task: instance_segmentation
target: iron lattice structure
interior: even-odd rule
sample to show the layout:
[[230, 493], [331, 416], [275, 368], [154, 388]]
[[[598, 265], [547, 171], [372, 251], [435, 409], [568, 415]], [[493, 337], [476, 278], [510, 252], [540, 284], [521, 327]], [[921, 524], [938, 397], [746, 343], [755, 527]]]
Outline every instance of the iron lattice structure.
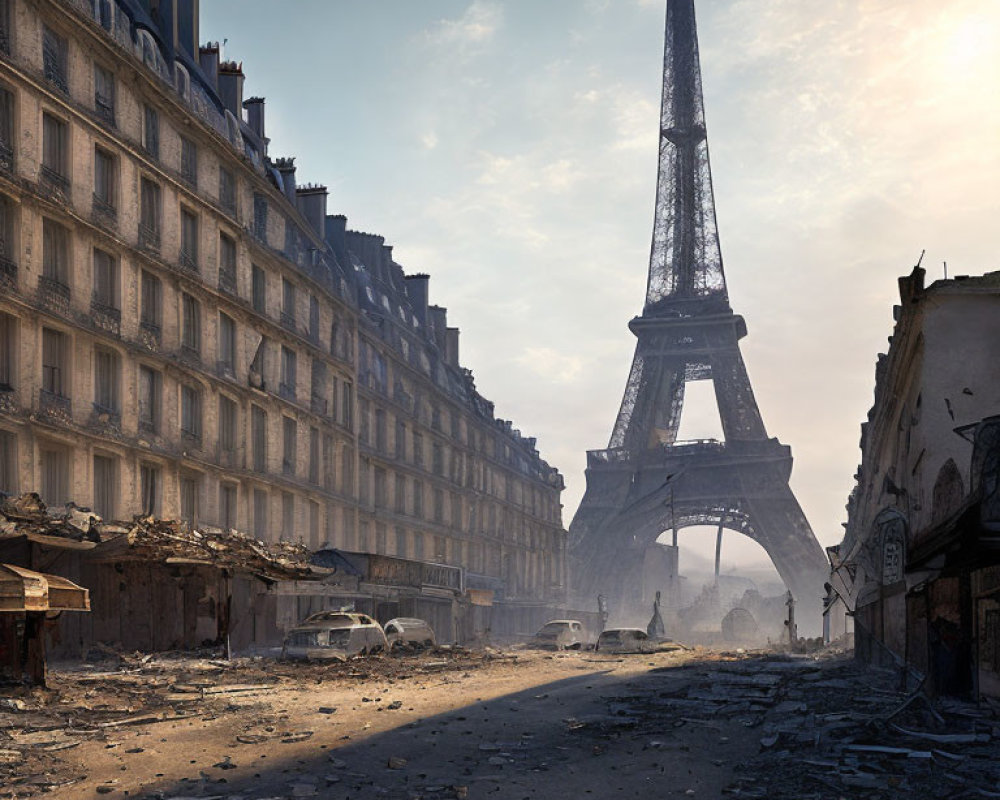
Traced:
[[[764, 547], [797, 600], [816, 611], [828, 569], [825, 557], [788, 484], [792, 463], [790, 449], [766, 433], [739, 348], [739, 339], [746, 335], [745, 322], [730, 308], [716, 223], [693, 0], [667, 0], [667, 11], [657, 193], [645, 307], [628, 325], [638, 340], [624, 396], [607, 450], [588, 452], [587, 490], [570, 528], [576, 595], [584, 603], [601, 593], [624, 609], [643, 608], [657, 586], [643, 587], [645, 552], [665, 530], [710, 524], [749, 535]], [[678, 442], [677, 436], [687, 381], [713, 379], [725, 441]]]

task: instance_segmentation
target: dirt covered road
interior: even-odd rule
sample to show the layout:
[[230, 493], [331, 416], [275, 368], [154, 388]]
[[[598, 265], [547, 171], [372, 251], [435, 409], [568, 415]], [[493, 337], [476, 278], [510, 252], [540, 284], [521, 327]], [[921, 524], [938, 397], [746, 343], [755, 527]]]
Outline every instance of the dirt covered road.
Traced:
[[865, 674], [843, 659], [691, 651], [621, 656], [581, 653], [436, 651], [419, 655], [380, 657], [332, 665], [279, 664], [272, 661], [147, 657], [52, 672], [49, 693], [0, 698], [0, 797], [140, 798], [441, 798], [706, 797], [865, 798], [995, 796], [975, 793], [998, 788], [997, 722], [992, 709], [967, 706], [932, 710], [896, 691], [891, 674]]

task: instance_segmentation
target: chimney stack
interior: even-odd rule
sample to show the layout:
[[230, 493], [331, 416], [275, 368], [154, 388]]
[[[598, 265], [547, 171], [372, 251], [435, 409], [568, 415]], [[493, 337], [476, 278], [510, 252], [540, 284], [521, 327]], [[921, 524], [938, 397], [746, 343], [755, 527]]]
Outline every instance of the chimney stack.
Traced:
[[266, 142], [265, 129], [265, 117], [264, 98], [258, 97], [250, 97], [242, 103], [242, 107], [247, 110], [247, 122], [249, 126], [260, 139]]
[[175, 11], [175, 48], [180, 49], [187, 53], [193, 60], [197, 60], [199, 56], [199, 0], [176, 0]]
[[243, 86], [245, 78], [242, 69], [242, 63], [232, 62], [221, 62], [218, 68], [218, 91], [224, 107], [234, 115], [238, 121], [242, 119]]
[[296, 205], [300, 211], [320, 238], [326, 240], [325, 229], [328, 192], [325, 186], [308, 184], [296, 189]]
[[218, 91], [219, 51], [219, 46], [218, 42], [211, 42], [199, 48], [199, 54], [198, 61], [202, 71], [213, 87]]
[[439, 306], [429, 306], [428, 310], [429, 314], [432, 340], [436, 345], [439, 351], [444, 354], [446, 350], [447, 309]]
[[460, 328], [449, 327], [446, 329], [445, 352], [446, 362], [451, 366], [456, 369], [460, 368], [459, 357], [459, 342]]
[[[326, 240], [339, 259], [346, 255], [346, 230], [347, 218], [343, 215], [330, 215], [326, 217]], [[344, 264], [345, 268], [350, 265]]]
[[296, 169], [293, 157], [284, 157], [275, 159], [274, 164], [282, 179], [282, 191], [286, 197], [293, 206], [297, 205], [295, 177]]
[[422, 326], [428, 327], [429, 274], [414, 274], [405, 276], [406, 286], [406, 292], [411, 306], [417, 318]]

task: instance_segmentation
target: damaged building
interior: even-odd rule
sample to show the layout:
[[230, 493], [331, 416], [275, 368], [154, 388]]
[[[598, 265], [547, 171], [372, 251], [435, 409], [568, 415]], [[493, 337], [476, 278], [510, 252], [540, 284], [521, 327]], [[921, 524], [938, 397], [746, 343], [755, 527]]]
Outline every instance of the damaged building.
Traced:
[[925, 271], [919, 267], [899, 282], [900, 298], [888, 352], [878, 358], [874, 403], [861, 435], [862, 460], [849, 501], [845, 537], [840, 545], [827, 549], [833, 567], [826, 607], [827, 638], [847, 633], [852, 622], [857, 657], [874, 665], [906, 665], [933, 692], [1000, 696], [1000, 412], [1000, 273], [937, 281], [925, 287]]
[[[36, 490], [51, 510], [72, 502], [108, 520], [180, 520], [190, 531], [210, 527], [270, 544], [282, 542], [412, 564], [393, 573], [397, 578], [435, 575], [446, 587], [490, 608], [493, 630], [528, 630], [564, 602], [566, 536], [561, 519], [562, 476], [540, 457], [534, 441], [497, 416], [459, 360], [459, 332], [431, 301], [427, 275], [406, 275], [381, 236], [350, 231], [345, 216], [328, 213], [326, 188], [297, 181], [295, 159], [270, 156], [263, 98], [245, 97], [243, 65], [222, 59], [218, 45], [199, 46], [198, 0], [5, 0], [0, 9], [0, 491], [12, 496]], [[93, 623], [113, 597], [101, 584], [92, 587]], [[294, 593], [295, 580], [279, 584]]]

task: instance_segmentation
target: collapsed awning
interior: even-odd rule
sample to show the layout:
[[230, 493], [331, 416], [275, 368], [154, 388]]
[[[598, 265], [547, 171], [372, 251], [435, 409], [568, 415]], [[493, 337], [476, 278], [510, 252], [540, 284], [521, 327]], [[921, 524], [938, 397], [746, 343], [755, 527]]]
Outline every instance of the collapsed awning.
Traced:
[[89, 591], [62, 577], [37, 572], [9, 564], [0, 564], [0, 612], [53, 611], [90, 611]]

